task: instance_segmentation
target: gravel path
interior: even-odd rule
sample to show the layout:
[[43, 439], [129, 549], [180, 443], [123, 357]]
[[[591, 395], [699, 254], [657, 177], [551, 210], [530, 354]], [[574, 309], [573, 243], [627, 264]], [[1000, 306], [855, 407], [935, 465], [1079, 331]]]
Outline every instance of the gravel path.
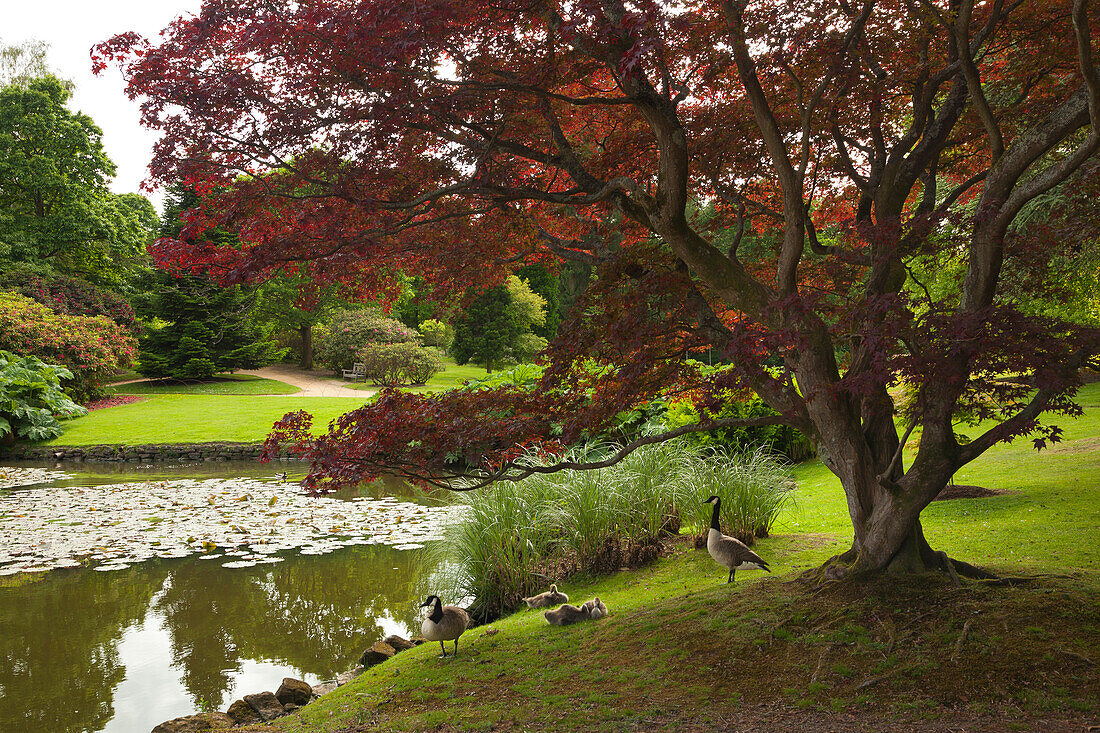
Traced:
[[240, 370], [239, 373], [252, 375], [284, 382], [300, 388], [302, 391], [293, 396], [318, 397], [355, 397], [363, 400], [377, 392], [377, 388], [358, 390], [347, 387], [345, 382], [338, 380], [321, 378], [328, 375], [328, 372], [307, 371], [291, 364], [280, 363], [256, 370]]

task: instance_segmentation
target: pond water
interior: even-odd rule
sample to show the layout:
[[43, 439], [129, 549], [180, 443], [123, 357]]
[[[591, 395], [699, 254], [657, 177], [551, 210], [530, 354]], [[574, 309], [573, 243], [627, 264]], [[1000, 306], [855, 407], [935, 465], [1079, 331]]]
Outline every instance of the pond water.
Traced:
[[[455, 515], [437, 501], [399, 483], [376, 484], [357, 495], [321, 499], [303, 496], [294, 482], [295, 466], [249, 465], [209, 464], [175, 468], [64, 467], [64, 476], [48, 470], [31, 478], [45, 482], [0, 490], [0, 584], [0, 733], [105, 731], [143, 733], [164, 720], [206, 709], [223, 709], [243, 694], [276, 689], [285, 675], [316, 683], [353, 667], [364, 648], [388, 633], [408, 635], [419, 626], [419, 602], [430, 592], [432, 568], [421, 548]], [[10, 467], [0, 467], [0, 482], [15, 473]], [[287, 468], [291, 482], [272, 475]]]

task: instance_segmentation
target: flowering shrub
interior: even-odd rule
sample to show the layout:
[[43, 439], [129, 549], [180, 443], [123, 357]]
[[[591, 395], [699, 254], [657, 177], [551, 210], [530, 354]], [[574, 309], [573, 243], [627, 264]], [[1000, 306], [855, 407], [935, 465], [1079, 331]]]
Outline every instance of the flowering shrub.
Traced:
[[116, 367], [130, 367], [138, 350], [136, 339], [124, 328], [105, 316], [71, 316], [56, 313], [42, 304], [14, 292], [0, 292], [0, 349], [36, 356], [46, 362], [62, 365], [72, 372], [73, 378], [66, 390], [78, 403], [104, 395], [103, 386]]
[[316, 361], [339, 376], [344, 369], [351, 369], [358, 356], [358, 352], [369, 344], [391, 344], [411, 342], [417, 340], [417, 332], [394, 319], [385, 317], [377, 308], [338, 311], [319, 340], [315, 354]]
[[58, 274], [44, 275], [30, 271], [16, 269], [0, 274], [0, 287], [17, 291], [63, 315], [106, 316], [117, 323], [133, 328], [136, 322], [134, 310], [126, 299], [114, 292], [103, 290], [83, 280]]
[[74, 402], [63, 390], [60, 383], [61, 379], [72, 379], [74, 374], [64, 367], [47, 364], [34, 357], [24, 357], [0, 350], [0, 442], [12, 442], [16, 437], [34, 441], [46, 440], [58, 437], [64, 432], [55, 415], [74, 417], [87, 414], [87, 410]]
[[364, 373], [367, 380], [382, 386], [399, 386], [425, 383], [432, 376], [443, 369], [442, 353], [435, 347], [424, 347], [415, 342], [406, 342], [391, 344], [370, 344], [358, 352], [358, 360], [364, 364]]

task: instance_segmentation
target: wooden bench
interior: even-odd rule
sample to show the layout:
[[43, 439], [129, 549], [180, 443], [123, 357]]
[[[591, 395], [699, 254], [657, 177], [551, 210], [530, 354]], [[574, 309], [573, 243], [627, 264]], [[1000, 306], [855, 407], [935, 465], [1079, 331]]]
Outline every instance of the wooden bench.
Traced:
[[364, 363], [356, 362], [351, 370], [345, 369], [343, 370], [343, 379], [350, 379], [353, 381], [357, 381], [365, 378], [365, 367]]

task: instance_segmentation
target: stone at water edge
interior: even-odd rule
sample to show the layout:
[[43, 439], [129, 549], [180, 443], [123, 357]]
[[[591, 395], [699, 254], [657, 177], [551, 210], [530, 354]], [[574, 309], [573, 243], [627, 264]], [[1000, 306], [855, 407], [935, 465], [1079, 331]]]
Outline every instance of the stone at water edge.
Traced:
[[359, 664], [367, 668], [383, 663], [394, 656], [396, 652], [395, 648], [386, 642], [379, 641], [374, 643], [371, 648], [365, 651], [359, 660]]
[[361, 674], [365, 669], [361, 666], [357, 666], [357, 667], [337, 675], [336, 682], [338, 686], [343, 686]]
[[273, 720], [285, 714], [283, 704], [278, 701], [274, 694], [269, 691], [244, 696], [244, 701], [250, 705], [261, 717], [265, 722]]
[[284, 678], [280, 686], [274, 695], [284, 706], [292, 704], [297, 706], [308, 705], [313, 693], [313, 689], [307, 682], [293, 678]]
[[165, 722], [153, 728], [152, 733], [197, 733], [210, 730], [216, 726], [220, 728], [233, 726], [235, 721], [228, 715], [218, 712], [204, 713], [176, 718]]
[[313, 696], [318, 698], [336, 689], [338, 685], [336, 681], [329, 681], [327, 682], [323, 682], [313, 686], [312, 689]]
[[243, 725], [263, 722], [263, 720], [258, 712], [243, 699], [237, 699], [229, 708], [226, 712], [227, 716], [237, 724]]
[[384, 642], [392, 647], [396, 652], [400, 652], [406, 650], [414, 648], [418, 645], [414, 642], [397, 635], [389, 635], [382, 640]]

